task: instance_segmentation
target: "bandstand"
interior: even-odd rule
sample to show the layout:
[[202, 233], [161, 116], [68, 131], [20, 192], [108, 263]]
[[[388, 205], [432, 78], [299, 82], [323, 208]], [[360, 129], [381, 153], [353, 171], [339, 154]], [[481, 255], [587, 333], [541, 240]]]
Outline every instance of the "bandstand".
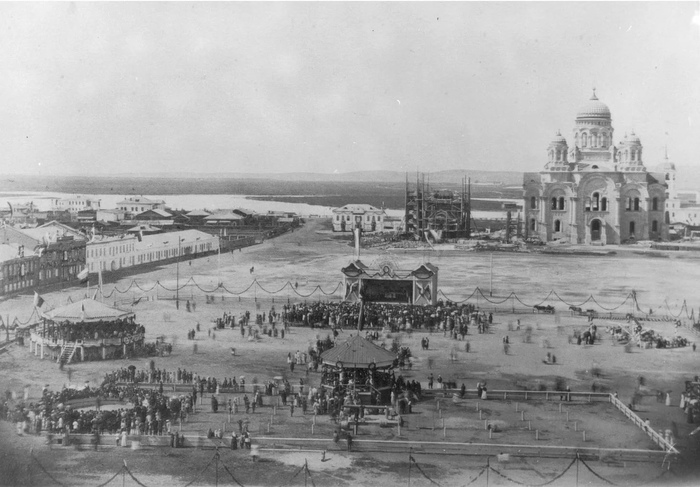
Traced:
[[145, 328], [136, 322], [134, 313], [114, 308], [92, 299], [84, 299], [65, 306], [41, 313], [41, 322], [32, 327], [29, 337], [30, 352], [44, 359], [46, 356], [60, 363], [69, 363], [77, 358], [81, 361], [101, 360], [121, 358], [135, 352], [144, 345]]
[[321, 354], [323, 369], [321, 384], [330, 394], [352, 395], [356, 394], [361, 403], [365, 405], [384, 405], [390, 402], [393, 369], [397, 362], [396, 354], [389, 351], [358, 335], [350, 337], [345, 341], [326, 351]]
[[414, 270], [399, 269], [397, 263], [390, 259], [380, 259], [368, 267], [358, 259], [352, 262], [346, 267], [341, 269], [344, 276], [344, 301], [351, 302], [357, 302], [361, 300], [369, 302], [397, 303], [415, 305], [437, 305], [438, 277], [438, 268], [429, 263], [424, 263]]

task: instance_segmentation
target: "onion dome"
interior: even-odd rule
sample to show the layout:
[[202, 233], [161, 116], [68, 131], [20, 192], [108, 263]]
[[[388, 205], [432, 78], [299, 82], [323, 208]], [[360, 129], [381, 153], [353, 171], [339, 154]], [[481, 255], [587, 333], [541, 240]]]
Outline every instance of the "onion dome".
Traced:
[[577, 114], [577, 119], [588, 119], [592, 118], [597, 119], [606, 119], [608, 120], [612, 117], [608, 106], [601, 102], [600, 102], [595, 93], [595, 88], [593, 94], [588, 103], [587, 103], [581, 108]]

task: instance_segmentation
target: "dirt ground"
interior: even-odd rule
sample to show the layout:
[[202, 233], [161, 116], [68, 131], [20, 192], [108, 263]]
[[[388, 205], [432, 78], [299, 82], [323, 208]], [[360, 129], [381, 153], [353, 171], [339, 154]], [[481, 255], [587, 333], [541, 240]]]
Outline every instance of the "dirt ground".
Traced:
[[[634, 350], [628, 354], [605, 333], [602, 341], [592, 346], [571, 345], [568, 339], [575, 329], [586, 329], [587, 318], [569, 316], [568, 306], [556, 301], [557, 315], [510, 313], [509, 304], [494, 306], [481, 299], [478, 304], [496, 311], [492, 334], [469, 334], [470, 352], [464, 352], [464, 344], [433, 333], [428, 351], [419, 349], [420, 334], [402, 337], [402, 343], [412, 349], [414, 366], [402, 375], [426, 383], [430, 373], [472, 388], [485, 379], [491, 389], [547, 386], [551, 391], [558, 376], [575, 391], [589, 391], [594, 381], [599, 389], [617, 392], [622, 400], [629, 403], [640, 375], [647, 379], [639, 412], [656, 429], [671, 429], [686, 460], [673, 473], [657, 478], [661, 471], [657, 465], [593, 465], [595, 471], [619, 485], [639, 485], [654, 478], [654, 484], [692, 484], [696, 474], [690, 467], [699, 450], [677, 402], [684, 382], [698, 373], [698, 355], [691, 348]], [[157, 287], [146, 293], [133, 286], [126, 293], [116, 292], [104, 301], [129, 310], [131, 304], [139, 322], [146, 326], [147, 342], [164, 335], [175, 346], [172, 355], [155, 359], [157, 368], [183, 368], [219, 378], [245, 376], [248, 383], [282, 376], [295, 383], [307, 378], [303, 367], [290, 373], [286, 361], [287, 352], [301, 351], [327, 331], [295, 328], [284, 339], [264, 337], [254, 343], [233, 330], [208, 331], [225, 310], [239, 315], [248, 309], [252, 314], [302, 300], [339, 299], [313, 290], [317, 287], [330, 294], [342, 279], [341, 268], [353, 260], [348, 238], [339, 238], [328, 231], [328, 221], [312, 220], [302, 229], [243, 251], [179, 263], [180, 284], [191, 278], [204, 289], [214, 289], [219, 278], [231, 292], [241, 293], [256, 279], [260, 283], [239, 296], [216, 292], [214, 304], [207, 304], [202, 291], [190, 284], [179, 296], [197, 303], [195, 312], [175, 308], [174, 294]], [[642, 307], [663, 311], [666, 302], [675, 313], [684, 299], [697, 308], [689, 291], [700, 276], [700, 261], [694, 256], [675, 254], [666, 258], [650, 258], [621, 250], [614, 256], [555, 256], [528, 254], [495, 254], [492, 287], [489, 255], [474, 253], [383, 252], [363, 251], [361, 259], [370, 265], [375, 259], [393, 259], [402, 269], [412, 269], [426, 260], [440, 267], [440, 289], [454, 300], [464, 299], [478, 286], [485, 291], [493, 288], [493, 302], [514, 291], [527, 303], [540, 301], [552, 288], [571, 303], [580, 303], [592, 294], [606, 307], [618, 306], [633, 289]], [[210, 462], [214, 451], [186, 449], [97, 452], [49, 449], [39, 438], [17, 437], [8, 423], [0, 421], [0, 485], [26, 484], [29, 449], [56, 478], [67, 485], [94, 485], [106, 481], [126, 462], [136, 477], [147, 485], [185, 485]], [[329, 451], [329, 461], [321, 462], [321, 452], [261, 452], [261, 461], [253, 464], [244, 452], [225, 451], [221, 460], [243, 485], [277, 485], [292, 477], [307, 460], [315, 485], [368, 485], [378, 480], [387, 485], [406, 485], [409, 473], [407, 456], [390, 453], [357, 454]], [[32, 356], [26, 347], [13, 346], [0, 357], [0, 390], [20, 391], [28, 384], [31, 398], [38, 398], [43, 384], [55, 389], [70, 384], [98, 384], [106, 372], [132, 364], [145, 369], [148, 359], [74, 363], [60, 371], [55, 363]], [[503, 425], [503, 434], [489, 440], [479, 421], [473, 400], [442, 403], [449, 441], [530, 443], [532, 432], [523, 427], [511, 401], [487, 401], [481, 414]], [[653, 448], [650, 440], [608, 404], [570, 405], [570, 417], [589, 433], [587, 446], [637, 448]], [[483, 469], [484, 457], [414, 455], [423, 472], [442, 485], [464, 485]], [[543, 444], [583, 446], [580, 433], [562, 419], [556, 403], [527, 403], [524, 407], [543, 434]], [[543, 483], [562, 471], [569, 461], [529, 459], [500, 466], [507, 475], [524, 483]], [[440, 441], [442, 429], [428, 429], [435, 421], [435, 401], [423, 401], [408, 418], [401, 438]], [[104, 294], [127, 289], [134, 278], [147, 291], [157, 282], [168, 288], [175, 288], [177, 268], [173, 263], [105, 286]], [[280, 414], [269, 435], [310, 435], [310, 416]], [[26, 320], [32, 311], [31, 295], [0, 302], [2, 319]], [[220, 426], [225, 415], [202, 412], [184, 427], [187, 433]], [[44, 295], [47, 308], [82, 298], [87, 290], [74, 288]], [[648, 326], [669, 337], [677, 333], [695, 342], [696, 336], [687, 327], [676, 330], [672, 323], [656, 322]], [[249, 416], [252, 433], [263, 435], [270, 408]], [[517, 320], [533, 329], [531, 344], [523, 342], [523, 331], [507, 331]], [[363, 433], [374, 438], [392, 439], [396, 430], [377, 428]], [[51, 485], [51, 480], [34, 465], [32, 485]], [[592, 486], [604, 483], [589, 472], [580, 472], [579, 482]], [[320, 421], [313, 436], [330, 438], [332, 425]], [[671, 391], [673, 408], [657, 402], [655, 392]], [[210, 467], [194, 485], [212, 485], [217, 482]], [[411, 484], [428, 485], [428, 479], [412, 468]], [[575, 485], [571, 470], [554, 485]], [[185, 335], [199, 322], [202, 330], [192, 342]], [[491, 474], [489, 485], [512, 485], [509, 481]], [[547, 351], [557, 356], [556, 366], [542, 363]], [[510, 352], [504, 355], [501, 338], [510, 337]], [[226, 471], [219, 471], [219, 482], [234, 482]], [[303, 471], [290, 485], [304, 484]], [[318, 373], [308, 376], [310, 384], [318, 383]], [[471, 485], [485, 485], [485, 474]], [[598, 319], [599, 329], [610, 324]], [[628, 302], [619, 311], [632, 310]]]

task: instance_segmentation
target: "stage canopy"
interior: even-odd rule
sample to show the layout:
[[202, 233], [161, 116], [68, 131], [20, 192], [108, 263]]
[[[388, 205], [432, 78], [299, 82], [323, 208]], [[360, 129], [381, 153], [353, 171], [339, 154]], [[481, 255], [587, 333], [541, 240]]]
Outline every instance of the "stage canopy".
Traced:
[[379, 368], [384, 368], [393, 365], [397, 355], [389, 351], [358, 335], [354, 335], [344, 342], [337, 345], [333, 348], [322, 353], [321, 358], [324, 364], [336, 366], [339, 362], [346, 368], [366, 368], [373, 363]]
[[83, 299], [83, 300], [69, 304], [65, 306], [41, 313], [42, 317], [57, 322], [63, 322], [67, 321], [72, 323], [106, 321], [114, 321], [118, 319], [124, 319], [134, 316], [134, 313], [114, 308], [92, 299]]

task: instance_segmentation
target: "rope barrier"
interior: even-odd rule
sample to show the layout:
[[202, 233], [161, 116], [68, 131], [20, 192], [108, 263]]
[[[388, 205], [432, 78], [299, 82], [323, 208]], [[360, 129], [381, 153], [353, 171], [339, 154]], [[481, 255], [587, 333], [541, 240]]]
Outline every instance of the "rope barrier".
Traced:
[[31, 452], [31, 457], [37, 464], [44, 473], [54, 482], [60, 486], [69, 487], [65, 484], [56, 479], [53, 475], [48, 472], [35, 456]]
[[124, 467], [122, 466], [109, 480], [103, 483], [98, 485], [97, 487], [103, 487], [110, 483], [111, 482], [123, 471]]
[[298, 470], [296, 472], [286, 483], [280, 484], [280, 487], [282, 487], [291, 484], [292, 480], [302, 471], [305, 469], [306, 465], [307, 464], [305, 464]]
[[129, 475], [139, 486], [143, 487], [147, 487], [135, 477], [126, 465], [123, 467]]
[[230, 475], [234, 482], [240, 486], [240, 487], [244, 487], [233, 475], [225, 464], [222, 463], [222, 465], [226, 472]]
[[570, 303], [563, 299], [557, 292], [553, 290], [554, 295], [563, 303], [569, 306], [577, 307], [581, 307], [583, 306], [590, 301], [591, 297], [590, 295], [587, 299], [582, 302], [578, 304]]
[[617, 485], [610, 481], [611, 480], [606, 479], [593, 470], [583, 459], [579, 459], [588, 470], [601, 480], [602, 480], [611, 485]]
[[463, 486], [464, 487], [466, 487], [470, 485], [476, 481], [478, 479], [486, 472], [487, 468], [483, 468], [475, 478], [474, 478]]
[[420, 466], [413, 457], [412, 455], [409, 455], [410, 460], [414, 463], [416, 467], [423, 476], [432, 483], [439, 486], [441, 485], [435, 481], [428, 476], [422, 469]]
[[183, 486], [184, 487], [188, 487], [199, 479], [211, 465], [212, 463], [216, 458], [216, 454], [215, 454], [206, 466], [199, 473], [195, 478]]
[[316, 487], [314, 482], [309, 468], [308, 467], [308, 462], [305, 462], [305, 469], [309, 479], [311, 481], [312, 487]]
[[544, 483], [540, 484], [529, 484], [518, 481], [507, 476], [489, 465], [488, 468], [495, 473], [507, 480], [513, 483], [530, 487], [542, 487], [550, 484], [554, 482], [560, 478], [569, 471], [572, 466], [576, 463], [577, 459], [578, 458], [574, 458], [570, 464], [559, 474], [552, 479]]

